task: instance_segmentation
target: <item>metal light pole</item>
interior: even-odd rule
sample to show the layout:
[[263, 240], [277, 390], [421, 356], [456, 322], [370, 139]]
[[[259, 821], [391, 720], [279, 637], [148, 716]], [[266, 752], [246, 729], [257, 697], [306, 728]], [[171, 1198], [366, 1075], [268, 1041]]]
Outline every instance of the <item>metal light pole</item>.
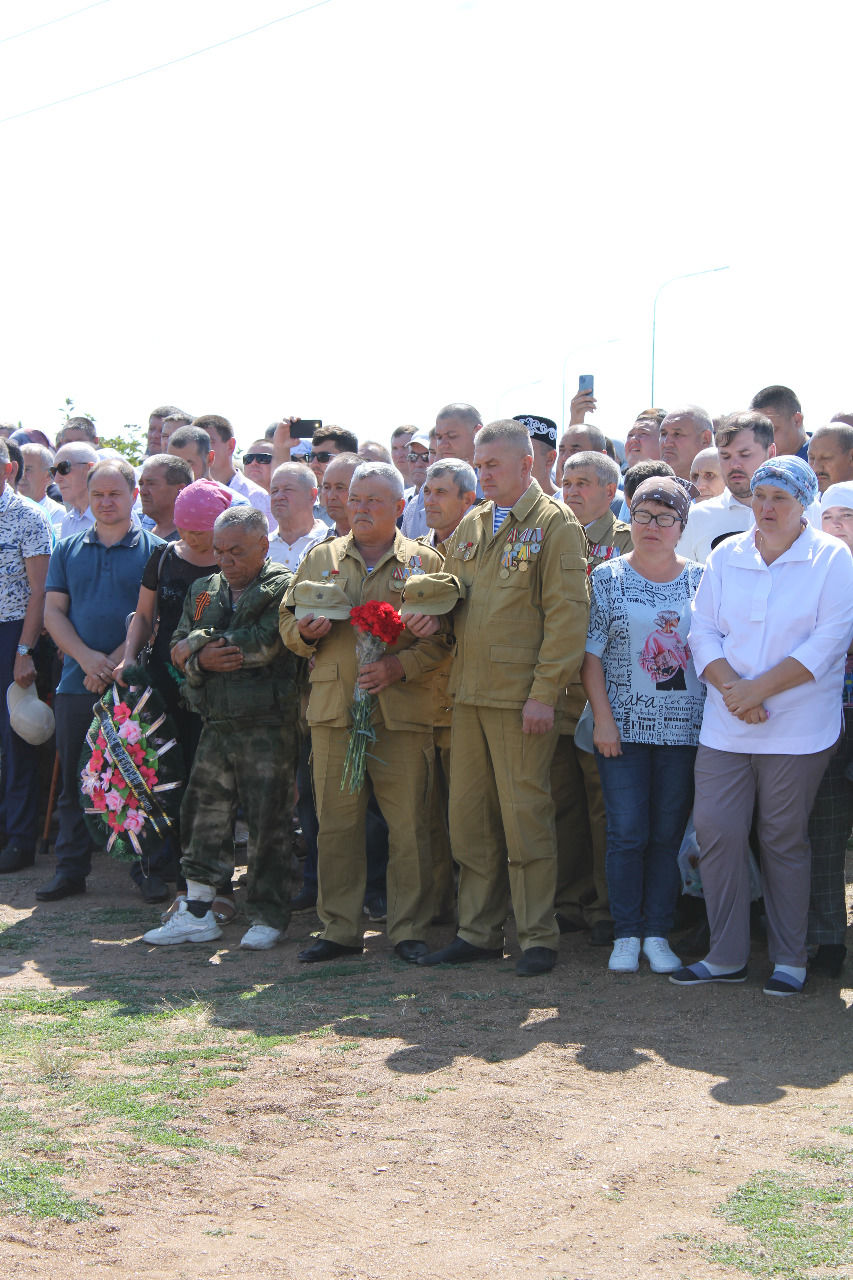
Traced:
[[730, 269], [728, 265], [682, 274], [664, 281], [659, 287], [655, 295], [653, 306], [652, 344], [651, 361], [651, 408], [655, 402], [655, 354], [656, 332], [656, 312], [659, 297], [663, 290], [673, 283], [687, 279], [723, 271]]

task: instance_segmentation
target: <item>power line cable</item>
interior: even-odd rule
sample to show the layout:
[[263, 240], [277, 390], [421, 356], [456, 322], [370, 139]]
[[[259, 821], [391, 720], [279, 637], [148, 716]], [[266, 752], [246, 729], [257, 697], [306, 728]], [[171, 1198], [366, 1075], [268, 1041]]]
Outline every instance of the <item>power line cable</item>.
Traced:
[[238, 33], [205, 47], [180, 56], [163, 63], [100, 85], [89, 88], [53, 101], [0, 118], [0, 125], [33, 115], [102, 91], [113, 88], [163, 70], [256, 34], [282, 22], [305, 14], [331, 3], [333, 0], [315, 0], [315, 2], [307, 5], [300, 9], [278, 17], [250, 30]]
[[93, 2], [75, 10], [48, 20], [8, 36], [0, 37], [0, 44], [10, 42], [64, 21], [95, 8], [111, 2], [111, 0], [93, 0]]

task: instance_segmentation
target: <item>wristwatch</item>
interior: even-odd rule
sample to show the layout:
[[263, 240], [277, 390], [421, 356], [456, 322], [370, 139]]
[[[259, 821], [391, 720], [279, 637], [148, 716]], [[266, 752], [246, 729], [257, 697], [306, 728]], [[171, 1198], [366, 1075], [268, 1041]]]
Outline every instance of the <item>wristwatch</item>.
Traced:
[[34, 652], [34, 648], [19, 644], [16, 649], [16, 651], [19, 656], [32, 656]]

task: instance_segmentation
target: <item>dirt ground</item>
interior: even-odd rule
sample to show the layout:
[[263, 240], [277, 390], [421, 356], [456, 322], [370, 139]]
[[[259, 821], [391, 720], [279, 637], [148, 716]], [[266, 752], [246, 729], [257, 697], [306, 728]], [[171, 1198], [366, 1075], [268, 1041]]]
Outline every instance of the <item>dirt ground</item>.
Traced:
[[[319, 923], [312, 914], [295, 917], [286, 942], [268, 954], [239, 951], [242, 920], [228, 926], [220, 943], [158, 950], [139, 941], [159, 910], [142, 905], [122, 864], [98, 859], [85, 898], [34, 906], [33, 888], [51, 872], [47, 864], [2, 880], [0, 1000], [20, 991], [59, 992], [133, 1008], [172, 1008], [190, 999], [215, 1043], [244, 1053], [242, 1068], [226, 1085], [185, 1102], [187, 1121], [203, 1124], [218, 1146], [147, 1161], [114, 1144], [107, 1130], [78, 1119], [75, 1151], [86, 1155], [72, 1191], [102, 1206], [100, 1216], [75, 1224], [0, 1213], [0, 1264], [4, 1275], [178, 1280], [219, 1276], [321, 1280], [476, 1280], [496, 1274], [540, 1280], [695, 1280], [744, 1274], [708, 1261], [694, 1239], [724, 1240], [738, 1235], [713, 1210], [755, 1172], [790, 1167], [792, 1150], [824, 1145], [853, 1117], [850, 971], [841, 983], [815, 979], [800, 999], [768, 999], [761, 991], [767, 960], [756, 947], [748, 983], [735, 988], [679, 989], [645, 969], [631, 977], [606, 974], [607, 949], [591, 948], [581, 934], [563, 938], [559, 966], [546, 978], [518, 979], [512, 958], [456, 969], [421, 969], [398, 962], [382, 933], [370, 933], [364, 958], [316, 969], [298, 965], [295, 952]], [[19, 1070], [2, 1061], [3, 1097], [38, 1103], [38, 1078], [27, 1093]], [[100, 1079], [107, 1068], [95, 1052], [73, 1070]]]

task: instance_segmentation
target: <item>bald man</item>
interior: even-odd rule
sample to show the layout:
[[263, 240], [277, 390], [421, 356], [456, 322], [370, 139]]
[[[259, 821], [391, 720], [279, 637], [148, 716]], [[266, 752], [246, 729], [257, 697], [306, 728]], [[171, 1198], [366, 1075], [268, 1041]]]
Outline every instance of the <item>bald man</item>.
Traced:
[[99, 461], [98, 454], [92, 445], [82, 441], [62, 445], [56, 452], [51, 470], [61, 494], [66, 513], [62, 520], [58, 531], [61, 538], [82, 532], [94, 525], [95, 521], [89, 504], [87, 481], [89, 473]]

